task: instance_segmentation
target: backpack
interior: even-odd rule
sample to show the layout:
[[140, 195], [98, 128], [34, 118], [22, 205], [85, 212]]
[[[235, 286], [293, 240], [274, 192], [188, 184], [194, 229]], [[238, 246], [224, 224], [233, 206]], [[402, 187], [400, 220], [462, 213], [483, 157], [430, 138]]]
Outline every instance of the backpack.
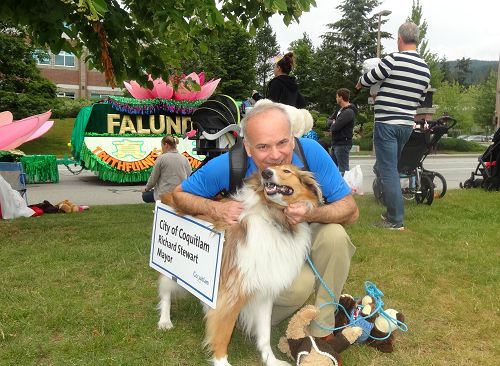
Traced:
[[[230, 169], [229, 190], [222, 195], [228, 195], [236, 193], [237, 189], [241, 188], [246, 174], [247, 166], [248, 156], [244, 147], [242, 139], [239, 139], [233, 147], [229, 151], [229, 165]], [[302, 146], [299, 139], [295, 137], [295, 142], [294, 153], [298, 155], [304, 165], [304, 170], [310, 170], [304, 154]]]

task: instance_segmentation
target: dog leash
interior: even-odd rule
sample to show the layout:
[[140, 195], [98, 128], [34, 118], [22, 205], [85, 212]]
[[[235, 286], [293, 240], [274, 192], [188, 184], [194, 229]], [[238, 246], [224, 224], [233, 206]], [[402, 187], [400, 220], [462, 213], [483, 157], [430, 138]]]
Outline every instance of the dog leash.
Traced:
[[[406, 332], [408, 329], [407, 325], [386, 313], [383, 309], [384, 302], [382, 300], [383, 294], [373, 282], [365, 281], [365, 292], [374, 299], [377, 305], [377, 307], [371, 313], [366, 316], [360, 316], [355, 320], [348, 311], [340, 303], [336, 301], [336, 297], [317, 270], [310, 256], [308, 254], [307, 260], [315, 275], [333, 300], [322, 304], [318, 307], [321, 309], [327, 306], [335, 306], [339, 309], [344, 312], [349, 321], [346, 325], [338, 327], [328, 327], [316, 321], [314, 321], [319, 328], [333, 332], [346, 328], [350, 326], [355, 326], [361, 319], [365, 320], [378, 313], [387, 321], [395, 325], [397, 329]], [[375, 340], [384, 340], [390, 337], [393, 330], [390, 330], [387, 336], [381, 338], [372, 336], [368, 333], [368, 337]], [[366, 332], [363, 327], [363, 332]]]

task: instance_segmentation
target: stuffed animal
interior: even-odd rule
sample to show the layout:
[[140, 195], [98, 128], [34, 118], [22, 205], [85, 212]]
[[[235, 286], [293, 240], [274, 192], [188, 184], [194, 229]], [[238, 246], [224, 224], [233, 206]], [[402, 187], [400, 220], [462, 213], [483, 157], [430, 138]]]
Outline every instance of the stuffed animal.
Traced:
[[[401, 325], [406, 328], [404, 324], [405, 319], [403, 314], [393, 309], [377, 311], [377, 305], [376, 301], [372, 296], [366, 295], [361, 299], [356, 301], [351, 295], [343, 294], [339, 300], [339, 305], [335, 317], [335, 323], [336, 327], [341, 327], [349, 324], [363, 328], [363, 335], [356, 340], [357, 343], [365, 343], [370, 345], [382, 352], [389, 353], [394, 351], [395, 336], [394, 333]], [[353, 324], [345, 313], [348, 313], [353, 322]]]
[[[295, 137], [301, 137], [311, 130], [314, 124], [314, 120], [311, 114], [308, 110], [295, 108], [295, 107], [279, 103], [286, 111], [289, 116], [292, 127], [292, 132]], [[267, 103], [274, 103], [268, 99], [261, 99], [255, 103], [255, 106]]]
[[64, 200], [56, 205], [59, 209], [59, 212], [67, 213], [80, 212], [85, 210], [88, 209], [88, 206], [80, 206], [73, 203], [68, 200]]
[[355, 342], [362, 332], [361, 328], [357, 327], [348, 327], [344, 329], [328, 341], [323, 339], [310, 336], [306, 330], [311, 321], [317, 318], [320, 309], [312, 305], [307, 305], [298, 311], [290, 320], [286, 332], [286, 337], [282, 337], [279, 342], [278, 347], [280, 351], [297, 361], [297, 365], [304, 366], [342, 366], [342, 361], [339, 353]]

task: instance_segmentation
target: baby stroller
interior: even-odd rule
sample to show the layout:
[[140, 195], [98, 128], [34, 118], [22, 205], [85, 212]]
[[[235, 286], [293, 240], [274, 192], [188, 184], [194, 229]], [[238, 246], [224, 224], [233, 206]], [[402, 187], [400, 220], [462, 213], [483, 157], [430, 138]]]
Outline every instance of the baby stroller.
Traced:
[[[417, 204], [424, 203], [431, 205], [435, 198], [442, 198], [446, 194], [447, 184], [443, 175], [434, 171], [427, 170], [423, 167], [423, 163], [428, 154], [436, 148], [438, 142], [445, 133], [456, 124], [456, 120], [448, 115], [445, 115], [434, 121], [428, 121], [422, 120], [417, 123], [408, 141], [402, 151], [398, 164], [398, 169], [400, 176], [403, 198], [410, 200], [414, 199]], [[383, 203], [383, 193], [381, 188], [380, 179], [376, 177], [373, 183], [373, 190], [375, 198], [379, 203]]]
[[204, 164], [213, 158], [229, 150], [236, 142], [239, 136], [240, 130], [240, 110], [238, 105], [234, 99], [229, 96], [220, 94], [213, 96], [198, 107], [193, 113], [191, 119], [196, 133], [188, 138], [196, 141], [196, 147], [193, 149], [197, 154], [206, 156], [202, 164]]
[[500, 171], [499, 166], [500, 162], [500, 127], [495, 133], [492, 139], [492, 143], [488, 147], [484, 153], [478, 159], [479, 162], [475, 170], [471, 173], [471, 177], [462, 183], [460, 183], [460, 188], [472, 188], [481, 186], [482, 187], [489, 191], [500, 189]]

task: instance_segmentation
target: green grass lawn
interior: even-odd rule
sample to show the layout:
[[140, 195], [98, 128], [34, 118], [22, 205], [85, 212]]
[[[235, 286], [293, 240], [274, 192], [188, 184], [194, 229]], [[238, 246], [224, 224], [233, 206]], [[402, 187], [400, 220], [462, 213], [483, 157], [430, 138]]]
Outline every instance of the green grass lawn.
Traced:
[[55, 155], [60, 158], [67, 156], [71, 156], [71, 148], [67, 145], [70, 143], [75, 118], [67, 118], [65, 119], [54, 119], [54, 125], [48, 132], [39, 138], [21, 145], [17, 148], [28, 155], [39, 154], [48, 154]]
[[[95, 206], [82, 213], [45, 215], [39, 217], [0, 222], [0, 365], [206, 365], [207, 354], [202, 351], [203, 328], [201, 308], [196, 300], [189, 298], [174, 302], [172, 310], [175, 329], [162, 333], [155, 328], [158, 320], [156, 283], [157, 273], [148, 266], [153, 213], [151, 204], [114, 206]], [[347, 228], [357, 249], [345, 291], [357, 296], [363, 295], [364, 280], [372, 280], [384, 293], [385, 307], [397, 309], [405, 314], [410, 330], [406, 333], [398, 333], [395, 353], [383, 354], [367, 346], [353, 346], [343, 353], [344, 365], [497, 365], [499, 352], [499, 266], [500, 192], [486, 192], [482, 190], [450, 191], [446, 197], [430, 206], [407, 202], [405, 232], [386, 231], [371, 227], [381, 211], [371, 196], [357, 197], [361, 213], [360, 222]], [[230, 349], [230, 360], [233, 365], [260, 365], [259, 356], [252, 342], [236, 330]], [[284, 331], [286, 324], [273, 329], [273, 347]], [[278, 357], [286, 358], [276, 350]]]

